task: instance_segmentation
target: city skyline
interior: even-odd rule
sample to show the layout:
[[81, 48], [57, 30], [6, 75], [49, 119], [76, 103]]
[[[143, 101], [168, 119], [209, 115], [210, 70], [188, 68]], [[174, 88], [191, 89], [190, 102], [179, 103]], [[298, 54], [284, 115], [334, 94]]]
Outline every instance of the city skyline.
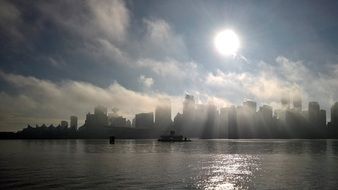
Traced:
[[[182, 110], [173, 115], [173, 113], [171, 110], [171, 105], [170, 99], [161, 99], [168, 102], [166, 103], [160, 104], [153, 109], [155, 111], [151, 111], [144, 113], [137, 113], [131, 118], [124, 118], [125, 116], [118, 113], [119, 109], [115, 107], [112, 108], [111, 111], [106, 107], [102, 105], [99, 105], [94, 108], [94, 113], [88, 112], [84, 118], [85, 118], [83, 122], [79, 124], [79, 126], [83, 126], [90, 115], [94, 115], [100, 109], [106, 111], [100, 111], [110, 118], [118, 118], [117, 123], [122, 121], [120, 119], [125, 120], [121, 122], [125, 122], [131, 122], [126, 126], [131, 127], [135, 127], [134, 121], [137, 116], [141, 114], [152, 114], [152, 118], [153, 126], [155, 127], [160, 125], [158, 119], [158, 118], [165, 119], [164, 123], [168, 123], [173, 122], [176, 116], [184, 113], [184, 105], [187, 97], [191, 97], [194, 102], [194, 107], [193, 109], [197, 110], [201, 106], [208, 106], [210, 105], [215, 106], [218, 114], [221, 114], [222, 110], [230, 108], [236, 108], [236, 109], [247, 106], [246, 104], [254, 104], [255, 109], [254, 112], [258, 112], [262, 108], [270, 107], [271, 111], [272, 117], [279, 118], [278, 111], [297, 110], [305, 114], [309, 114], [309, 118], [311, 118], [311, 114], [308, 110], [318, 109], [318, 112], [324, 111], [325, 117], [325, 125], [334, 120], [332, 116], [336, 115], [335, 116], [337, 122], [338, 120], [338, 111], [334, 112], [333, 110], [338, 110], [338, 108], [333, 108], [338, 106], [338, 102], [336, 102], [331, 106], [329, 110], [322, 109], [319, 103], [315, 101], [308, 102], [307, 106], [302, 106], [304, 105], [302, 101], [294, 102], [290, 98], [286, 104], [286, 98], [281, 98], [279, 109], [277, 109], [269, 105], [263, 104], [257, 104], [257, 102], [251, 100], [247, 100], [243, 101], [241, 105], [230, 105], [223, 107], [216, 105], [212, 102], [204, 103], [196, 103], [193, 95], [186, 95], [185, 100], [182, 105]], [[69, 127], [73, 126], [72, 123], [76, 123], [76, 128], [78, 127], [78, 116], [71, 115], [69, 121], [63, 120], [59, 123], [32, 123], [26, 124], [31, 126], [38, 125], [58, 125], [58, 124], [62, 126], [62, 122], [69, 123]], [[168, 116], [162, 116], [158, 113], [159, 117], [156, 117], [156, 113], [158, 109], [162, 109], [167, 106], [168, 106], [169, 111], [165, 111]], [[108, 126], [113, 125], [111, 124], [105, 124]], [[112, 123], [112, 121], [107, 122]]]
[[257, 106], [256, 102], [248, 100], [243, 102], [242, 105], [225, 107], [218, 109], [216, 105], [212, 104], [197, 104], [193, 95], [186, 95], [184, 100], [182, 113], [177, 113], [173, 120], [171, 118], [171, 104], [169, 99], [162, 99], [160, 104], [155, 108], [155, 112], [137, 113], [133, 119], [129, 120], [122, 115], [117, 114], [118, 108], [114, 108], [109, 113], [107, 107], [101, 105], [95, 107], [93, 113], [87, 113], [85, 123], [77, 128], [77, 116], [70, 116], [70, 124], [64, 120], [58, 125], [48, 124], [36, 125], [33, 128], [31, 124], [15, 133], [2, 133], [2, 138], [48, 138], [107, 138], [112, 135], [116, 138], [155, 138], [170, 131], [175, 131], [187, 137], [195, 138], [224, 139], [251, 138], [329, 138], [338, 138], [338, 102], [331, 106], [330, 114], [332, 118], [331, 122], [326, 120], [326, 110], [321, 109], [318, 102], [309, 102], [307, 111], [302, 104], [301, 97], [297, 96], [291, 101], [281, 97], [281, 103], [285, 109], [275, 109], [268, 105]]
[[203, 1], [174, 1], [166, 2], [121, 0], [103, 1], [67, 1], [53, 2], [39, 1], [31, 2], [1, 0], [0, 5], [0, 42], [2, 46], [0, 57], [0, 131], [16, 131], [28, 123], [57, 123], [70, 115], [79, 115], [79, 123], [83, 123], [85, 114], [97, 105], [120, 108], [121, 114], [131, 119], [137, 113], [153, 111], [159, 98], [168, 98], [173, 102], [172, 117], [182, 109], [181, 103], [185, 93], [194, 95], [198, 102], [204, 103], [211, 102], [221, 106], [233, 104], [238, 106], [245, 98], [276, 107], [280, 104], [280, 98], [283, 94], [300, 95], [304, 103], [315, 100], [319, 101], [321, 107], [328, 111], [334, 102], [338, 101], [338, 71], [336, 50], [338, 46], [336, 39], [337, 28], [334, 20], [337, 16], [337, 2], [323, 3], [315, 1], [264, 1], [260, 3], [214, 0], [211, 4]]

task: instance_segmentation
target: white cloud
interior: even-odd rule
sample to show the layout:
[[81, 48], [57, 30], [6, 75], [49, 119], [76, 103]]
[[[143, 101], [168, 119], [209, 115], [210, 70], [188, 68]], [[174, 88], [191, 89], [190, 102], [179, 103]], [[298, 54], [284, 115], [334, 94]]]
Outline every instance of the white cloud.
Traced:
[[146, 33], [144, 39], [142, 43], [142, 55], [147, 56], [153, 57], [157, 59], [160, 58], [167, 58], [169, 57], [182, 59], [187, 58], [187, 53], [185, 44], [183, 38], [173, 30], [172, 26], [169, 23], [162, 19], [143, 19], [146, 29]]
[[280, 104], [281, 97], [286, 96], [292, 97], [298, 94], [301, 94], [303, 101], [303, 109], [307, 109], [307, 101], [319, 101], [322, 107], [328, 111], [331, 105], [336, 101], [338, 101], [338, 67], [334, 67], [327, 69], [330, 71], [325, 73], [315, 72], [309, 69], [303, 61], [293, 61], [281, 56], [276, 58], [276, 63], [269, 64], [262, 62], [257, 65], [257, 73], [249, 71], [243, 72], [224, 72], [218, 69], [215, 73], [209, 72], [205, 77], [205, 84], [208, 88], [209, 92], [217, 95], [220, 97], [229, 98], [233, 101], [240, 102], [245, 98], [253, 99], [260, 103], [264, 103], [272, 105], [277, 109]]
[[146, 87], [149, 88], [154, 84], [154, 82], [153, 78], [144, 76], [145, 75], [141, 75], [139, 78], [139, 82]]
[[126, 7], [124, 1], [120, 0], [89, 0], [88, 4], [91, 10], [95, 17], [94, 18], [93, 25], [98, 27], [104, 32], [106, 36], [114, 40], [120, 41], [124, 39], [127, 33], [127, 29], [129, 25], [129, 11]]
[[142, 67], [148, 68], [149, 69], [160, 76], [167, 77], [173, 77], [182, 79], [185, 78], [189, 78], [194, 77], [198, 74], [197, 71], [197, 65], [193, 62], [180, 62], [174, 59], [168, 59], [164, 61], [160, 61], [152, 59], [141, 59], [137, 61], [137, 66]]
[[[181, 97], [174, 97], [159, 93], [154, 93], [148, 94], [137, 92], [127, 89], [116, 82], [106, 88], [102, 88], [89, 83], [74, 81], [66, 81], [59, 83], [55, 83], [50, 81], [38, 79], [34, 77], [27, 77], [25, 76], [0, 72], [0, 77], [15, 88], [18, 94], [9, 94], [5, 92], [0, 92], [0, 104], [2, 105], [0, 109], [1, 120], [0, 129], [5, 129], [16, 130], [20, 129], [28, 123], [32, 124], [45, 122], [57, 124], [61, 120], [68, 119], [70, 115], [78, 115], [82, 123], [86, 113], [91, 112], [96, 105], [104, 105], [110, 108], [115, 107], [119, 108], [121, 114], [131, 119], [135, 113], [154, 111], [155, 107], [158, 103], [158, 99], [165, 98], [171, 99], [173, 103], [173, 113], [176, 113], [180, 108]], [[152, 80], [145, 78], [148, 82]]]

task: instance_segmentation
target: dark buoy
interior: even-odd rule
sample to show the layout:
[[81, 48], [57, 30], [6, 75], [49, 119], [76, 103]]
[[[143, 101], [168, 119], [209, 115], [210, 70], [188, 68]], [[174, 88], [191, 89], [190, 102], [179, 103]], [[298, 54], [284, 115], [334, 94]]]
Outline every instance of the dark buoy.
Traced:
[[110, 144], [115, 144], [115, 136], [110, 136], [110, 140], [109, 138], [110, 142], [109, 140]]

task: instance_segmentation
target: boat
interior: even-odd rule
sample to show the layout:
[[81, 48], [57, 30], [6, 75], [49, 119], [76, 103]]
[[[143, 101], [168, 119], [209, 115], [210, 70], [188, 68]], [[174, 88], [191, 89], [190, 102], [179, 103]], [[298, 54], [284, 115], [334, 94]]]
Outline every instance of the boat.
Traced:
[[175, 135], [175, 131], [171, 130], [169, 135], [164, 135], [160, 136], [160, 139], [159, 137], [158, 141], [165, 142], [191, 142], [191, 140], [186, 137], [184, 137], [181, 135]]

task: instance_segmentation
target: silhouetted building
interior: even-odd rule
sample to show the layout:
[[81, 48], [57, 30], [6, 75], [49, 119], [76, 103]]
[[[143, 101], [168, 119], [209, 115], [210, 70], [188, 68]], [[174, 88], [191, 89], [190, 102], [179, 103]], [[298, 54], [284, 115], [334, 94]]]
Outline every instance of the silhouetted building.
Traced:
[[310, 123], [310, 125], [311, 125], [315, 127], [319, 127], [320, 125], [320, 107], [318, 102], [309, 102], [308, 107], [308, 119]]
[[186, 95], [183, 104], [183, 115], [182, 132], [180, 132], [184, 135], [192, 137], [193, 135], [194, 137], [196, 133], [195, 120], [195, 103], [194, 96], [190, 95]]
[[235, 139], [233, 138], [238, 138], [237, 121], [237, 117], [236, 108], [233, 106], [229, 108], [228, 113], [228, 138]]
[[272, 119], [273, 114], [273, 110], [272, 107], [267, 105], [264, 105], [260, 107], [259, 112], [262, 117], [262, 118], [266, 123], [270, 123], [270, 122]]
[[183, 114], [182, 114], [178, 112], [174, 118], [174, 129], [178, 131], [179, 132], [183, 131], [182, 130], [183, 124]]
[[322, 109], [320, 110], [319, 119], [319, 123], [321, 127], [325, 127], [326, 125], [326, 111]]
[[75, 116], [71, 116], [70, 119], [70, 128], [74, 130], [77, 130], [78, 122], [78, 118]]
[[131, 125], [130, 121], [125, 118], [124, 117], [119, 115], [117, 112], [117, 108], [115, 108], [112, 110], [113, 112], [108, 114], [108, 125], [112, 127], [131, 127]]
[[97, 115], [107, 115], [107, 107], [102, 106], [98, 105], [100, 106], [96, 106], [94, 109], [94, 114]]
[[334, 127], [338, 127], [338, 102], [335, 102], [333, 106], [331, 108], [331, 125]]
[[[282, 108], [274, 112], [271, 106], [265, 105], [261, 106], [257, 112], [257, 102], [249, 101], [243, 102], [243, 106], [222, 108], [221, 107], [220, 112], [214, 104], [195, 104], [194, 96], [186, 95], [183, 104], [183, 113], [177, 113], [171, 125], [171, 108], [170, 101], [166, 99], [161, 101], [155, 112], [155, 119], [153, 112], [136, 114], [132, 123], [124, 117], [118, 115], [116, 109], [111, 113], [107, 114], [107, 108], [102, 106], [96, 106], [93, 114], [87, 113], [85, 124], [77, 130], [77, 116], [70, 116], [70, 129], [67, 121], [61, 121], [61, 124], [56, 127], [52, 125], [36, 125], [36, 127], [28, 126], [15, 134], [5, 134], [4, 138], [105, 138], [112, 136], [119, 138], [156, 138], [166, 130], [166, 125], [170, 126], [170, 130], [174, 130], [183, 135], [188, 137], [207, 138], [338, 138], [338, 101], [331, 108], [331, 121], [326, 125], [326, 111], [320, 108], [319, 102], [309, 102], [308, 106], [308, 110], [302, 110], [300, 98], [293, 98], [293, 108], [287, 108], [288, 101], [282, 102]], [[132, 124], [135, 128], [130, 127]]]
[[61, 127], [66, 128], [68, 127], [68, 122], [66, 121], [61, 121], [61, 125], [60, 123]]
[[243, 101], [243, 106], [245, 110], [251, 113], [257, 112], [256, 111], [257, 103], [253, 101], [245, 101], [244, 103]]
[[290, 96], [286, 95], [284, 95], [283, 97], [282, 95], [281, 102], [282, 108], [285, 110], [290, 108]]
[[228, 113], [230, 108], [226, 107], [222, 108], [220, 110], [219, 129], [219, 132], [220, 138], [228, 138]]
[[108, 119], [107, 112], [107, 108], [102, 106], [96, 106], [94, 110], [94, 114], [89, 113], [86, 115], [85, 126], [92, 127], [101, 127], [108, 126]]
[[299, 109], [293, 109], [291, 110], [287, 110], [285, 114], [285, 129], [289, 134], [291, 137], [296, 138], [296, 137], [303, 138], [307, 136], [306, 132], [310, 132], [312, 131], [308, 130], [308, 122], [306, 118], [304, 116], [303, 112], [299, 111]]
[[185, 116], [189, 116], [194, 114], [195, 108], [195, 103], [194, 96], [191, 95], [187, 95], [186, 94], [185, 99], [183, 103], [183, 115]]
[[238, 106], [237, 109], [237, 131], [240, 139], [241, 138], [250, 138], [257, 130], [255, 129], [256, 109], [256, 102], [250, 101], [245, 101], [244, 103], [243, 101], [243, 106]]
[[[195, 107], [194, 116], [194, 120], [189, 122], [189, 120], [186, 121], [186, 130], [188, 134], [189, 135], [195, 137], [202, 137], [205, 129], [207, 127], [208, 113], [208, 105], [202, 104], [197, 104]], [[188, 128], [189, 127], [191, 128]]]
[[276, 109], [274, 112], [274, 117], [279, 120], [283, 122], [285, 122], [286, 116], [286, 110], [284, 109]]
[[154, 116], [153, 112], [148, 112], [150, 113], [140, 113], [135, 115], [135, 127], [138, 128], [152, 128], [154, 125]]
[[109, 124], [107, 125], [114, 127], [127, 127], [128, 125], [127, 121], [128, 121], [127, 119], [121, 116], [109, 116], [108, 118], [108, 122]]
[[204, 138], [218, 138], [218, 117], [218, 112], [216, 106], [213, 104], [209, 103], [207, 106], [207, 116], [205, 121], [205, 125], [203, 127], [202, 133], [201, 137]]
[[300, 112], [302, 109], [302, 100], [300, 95], [295, 95], [293, 98], [293, 107], [295, 111]]
[[172, 121], [171, 118], [171, 103], [169, 99], [162, 99], [157, 106], [155, 110], [155, 126], [158, 127], [162, 128], [166, 128], [170, 126], [171, 126]]
[[[276, 126], [274, 126], [273, 121], [273, 111], [272, 107], [267, 105], [264, 105], [260, 107], [258, 112], [257, 113], [256, 123], [254, 137], [258, 137], [260, 136], [264, 138], [266, 138], [272, 135], [272, 131], [275, 130]], [[272, 128], [273, 127], [275, 128]]]
[[135, 117], [134, 119], [133, 117], [131, 126], [134, 128], [136, 127], [135, 124]]

